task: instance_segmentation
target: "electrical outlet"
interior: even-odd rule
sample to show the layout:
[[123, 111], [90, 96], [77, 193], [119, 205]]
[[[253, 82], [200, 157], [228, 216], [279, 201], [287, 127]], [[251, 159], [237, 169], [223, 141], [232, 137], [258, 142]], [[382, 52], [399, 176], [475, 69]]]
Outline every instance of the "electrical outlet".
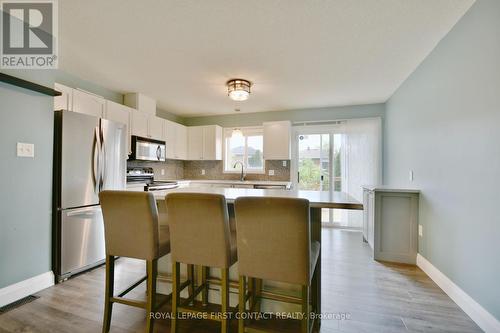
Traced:
[[34, 158], [34, 144], [26, 143], [22, 143], [18, 142], [17, 145], [17, 156], [20, 157], [29, 157]]
[[161, 174], [162, 176], [165, 175], [165, 169], [161, 169]]
[[413, 170], [410, 170], [409, 173], [409, 181], [412, 182], [413, 182], [414, 178], [414, 175]]
[[274, 170], [269, 170], [268, 173], [269, 176], [274, 176]]
[[205, 169], [202, 169], [201, 171], [201, 175], [205, 175], [206, 171], [205, 173]]
[[420, 223], [418, 227], [418, 232], [420, 237], [423, 237], [423, 227]]
[[287, 167], [287, 162], [285, 159], [282, 163], [283, 168], [284, 167]]

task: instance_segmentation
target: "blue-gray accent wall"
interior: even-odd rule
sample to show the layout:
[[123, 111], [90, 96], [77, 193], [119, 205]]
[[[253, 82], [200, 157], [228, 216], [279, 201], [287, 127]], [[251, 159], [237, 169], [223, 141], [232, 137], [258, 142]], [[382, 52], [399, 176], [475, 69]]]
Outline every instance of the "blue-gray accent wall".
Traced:
[[[390, 185], [415, 187], [422, 190], [420, 205], [420, 222], [423, 226], [423, 235], [419, 243], [419, 252], [436, 267], [498, 319], [500, 320], [500, 194], [500, 0], [477, 0], [473, 6], [389, 100], [386, 105], [384, 179]], [[409, 182], [409, 170], [414, 170], [414, 182]]]
[[[53, 130], [53, 98], [21, 88], [6, 84], [0, 83], [0, 222], [0, 288], [16, 283], [51, 270], [51, 225]], [[55, 81], [74, 87], [78, 87], [103, 96], [120, 103], [123, 99], [122, 95], [84, 81], [58, 70], [10, 70], [1, 72], [51, 87]], [[16, 156], [16, 142], [35, 143], [35, 158], [21, 158]]]

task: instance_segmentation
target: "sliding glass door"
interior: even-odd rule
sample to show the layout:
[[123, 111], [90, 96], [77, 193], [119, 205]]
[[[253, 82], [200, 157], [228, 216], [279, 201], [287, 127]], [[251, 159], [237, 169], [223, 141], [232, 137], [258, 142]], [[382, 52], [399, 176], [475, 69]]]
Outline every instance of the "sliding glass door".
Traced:
[[[343, 139], [343, 134], [339, 133], [335, 127], [322, 127], [314, 129], [308, 128], [297, 129], [294, 136], [296, 156], [295, 162], [296, 170], [296, 188], [301, 190], [324, 191], [342, 191], [342, 186], [344, 179], [345, 168], [343, 165], [344, 161], [342, 145]], [[341, 226], [345, 224], [345, 214], [338, 210], [326, 209], [322, 209], [322, 221], [328, 225], [337, 225]]]
[[[362, 185], [381, 184], [381, 118], [364, 118], [330, 122], [321, 124], [313, 123], [293, 126], [293, 141], [292, 176], [295, 188], [303, 190], [324, 191], [341, 191], [348, 194], [358, 201], [362, 202]], [[326, 226], [335, 226], [358, 229], [362, 227], [362, 211], [332, 210], [324, 209], [322, 219]]]

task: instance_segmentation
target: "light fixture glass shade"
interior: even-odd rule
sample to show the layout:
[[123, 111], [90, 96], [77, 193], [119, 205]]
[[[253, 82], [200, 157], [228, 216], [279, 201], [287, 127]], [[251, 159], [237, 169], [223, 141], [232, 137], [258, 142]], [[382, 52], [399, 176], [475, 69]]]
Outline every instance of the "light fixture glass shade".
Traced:
[[232, 131], [231, 137], [234, 138], [239, 138], [243, 137], [243, 132], [238, 128], [234, 128]]
[[247, 100], [249, 96], [251, 91], [250, 90], [251, 84], [249, 81], [240, 79], [232, 79], [227, 82], [228, 94], [228, 95], [232, 100], [237, 101], [242, 101]]

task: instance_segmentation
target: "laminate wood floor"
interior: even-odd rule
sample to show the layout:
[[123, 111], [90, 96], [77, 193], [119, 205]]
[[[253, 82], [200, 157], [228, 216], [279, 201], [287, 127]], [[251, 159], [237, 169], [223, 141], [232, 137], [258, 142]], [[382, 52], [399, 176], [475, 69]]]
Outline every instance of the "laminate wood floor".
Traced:
[[[334, 319], [323, 319], [321, 329], [322, 333], [356, 332], [481, 332], [477, 325], [433, 282], [418, 267], [375, 262], [372, 258], [367, 245], [362, 242], [360, 232], [325, 228], [323, 232], [323, 243], [322, 250], [323, 278], [322, 305], [324, 313], [336, 315]], [[104, 268], [100, 267], [36, 294], [41, 297], [28, 304], [0, 315], [0, 333], [29, 332], [80, 332], [85, 333], [100, 332], [103, 309], [104, 281]], [[143, 332], [145, 325], [145, 314], [143, 310], [116, 304], [114, 307], [111, 332]], [[146, 265], [140, 261], [121, 258], [117, 261], [116, 274], [116, 290], [120, 290], [133, 282], [143, 274]], [[199, 320], [181, 322], [180, 332], [207, 333], [220, 331], [218, 324]], [[170, 332], [170, 324], [168, 320], [158, 320], [155, 324], [155, 332]], [[130, 297], [143, 298], [145, 291], [144, 284], [129, 294]], [[298, 330], [293, 328], [284, 331], [292, 332]], [[230, 331], [237, 332], [235, 324]], [[344, 314], [344, 319], [339, 319], [340, 314]]]

